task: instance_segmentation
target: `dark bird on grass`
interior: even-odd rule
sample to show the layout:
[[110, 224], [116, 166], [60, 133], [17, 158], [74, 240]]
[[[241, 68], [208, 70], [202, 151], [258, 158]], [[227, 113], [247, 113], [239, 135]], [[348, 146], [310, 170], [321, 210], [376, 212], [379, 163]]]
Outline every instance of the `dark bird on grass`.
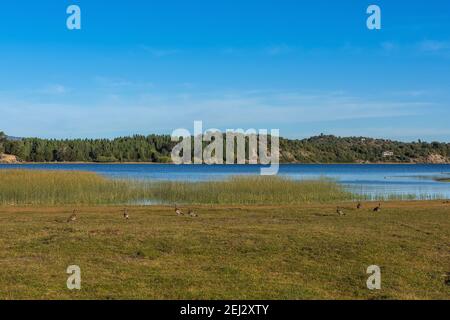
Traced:
[[73, 212], [71, 216], [67, 219], [67, 222], [73, 222], [77, 220], [77, 210], [73, 210]]
[[339, 216], [345, 216], [345, 214], [341, 208], [337, 207], [336, 212]]
[[123, 217], [127, 220], [129, 220], [129, 217], [128, 208], [124, 208], [123, 213]]
[[378, 206], [373, 209], [373, 212], [380, 212], [381, 210], [381, 203], [379, 203]]
[[362, 208], [362, 204], [359, 202], [356, 207], [357, 209], [361, 209]]
[[192, 217], [197, 217], [198, 216], [194, 211], [190, 209], [188, 212], [188, 214]]
[[183, 211], [176, 206], [175, 207], [175, 213], [179, 216], [184, 215]]

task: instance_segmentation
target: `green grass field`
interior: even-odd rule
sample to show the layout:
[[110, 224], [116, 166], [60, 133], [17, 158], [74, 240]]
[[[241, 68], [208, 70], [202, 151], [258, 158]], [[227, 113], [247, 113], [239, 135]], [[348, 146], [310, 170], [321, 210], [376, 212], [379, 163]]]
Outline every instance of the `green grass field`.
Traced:
[[[72, 223], [65, 222], [74, 207], [36, 207], [0, 206], [0, 299], [353, 299], [450, 299], [450, 206], [441, 201], [429, 202], [385, 202], [380, 213], [372, 213], [373, 203], [363, 203], [363, 209], [356, 210], [353, 203], [341, 204], [347, 216], [337, 217], [335, 204], [317, 204], [286, 206], [206, 206], [194, 207], [199, 217], [176, 216], [171, 207], [130, 207], [130, 221], [123, 220], [121, 207], [96, 206], [79, 208], [78, 220]], [[371, 291], [366, 288], [366, 268], [373, 264], [380, 265], [382, 274], [382, 290]], [[73, 264], [81, 266], [82, 291], [69, 291], [66, 287], [66, 268]]]
[[[448, 202], [384, 202], [381, 213], [372, 212], [375, 203], [364, 203], [362, 210], [356, 210], [354, 200], [359, 199], [332, 181], [293, 181], [288, 179], [260, 177], [236, 177], [226, 181], [193, 183], [146, 182], [110, 180], [92, 173], [57, 171], [1, 170], [0, 179], [0, 299], [352, 299], [448, 299], [450, 295], [450, 207]], [[82, 291], [69, 291], [66, 286], [67, 276], [65, 272], [69, 265], [79, 265], [82, 271]], [[382, 291], [371, 291], [366, 288], [367, 266], [380, 265], [382, 272]], [[129, 206], [130, 221], [122, 217], [123, 204], [156, 198], [171, 206]], [[186, 211], [192, 206], [199, 217], [177, 216], [172, 206], [175, 202]], [[77, 221], [66, 222], [75, 207], [79, 211]], [[336, 206], [342, 207], [347, 216], [336, 215]]]

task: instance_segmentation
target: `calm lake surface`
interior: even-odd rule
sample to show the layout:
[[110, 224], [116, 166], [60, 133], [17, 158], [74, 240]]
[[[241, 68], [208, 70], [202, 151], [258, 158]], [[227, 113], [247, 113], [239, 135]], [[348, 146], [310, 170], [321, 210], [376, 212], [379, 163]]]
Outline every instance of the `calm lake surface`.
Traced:
[[[450, 199], [450, 183], [435, 181], [441, 178], [450, 178], [450, 165], [392, 165], [388, 164], [376, 165], [362, 165], [290, 164], [280, 165], [279, 175], [301, 180], [306, 180], [327, 178], [334, 179], [352, 192], [369, 195], [373, 197], [391, 195], [412, 195], [424, 199], [431, 199], [435, 198]], [[223, 180], [235, 175], [258, 175], [261, 167], [257, 165], [180, 165], [148, 164], [30, 164], [0, 165], [0, 169], [11, 169], [16, 168], [38, 170], [77, 170], [94, 172], [110, 178], [189, 181]]]

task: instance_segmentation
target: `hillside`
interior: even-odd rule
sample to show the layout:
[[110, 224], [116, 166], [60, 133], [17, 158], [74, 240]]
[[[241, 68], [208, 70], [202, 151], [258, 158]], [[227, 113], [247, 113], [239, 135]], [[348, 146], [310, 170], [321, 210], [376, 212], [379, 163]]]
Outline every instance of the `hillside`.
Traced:
[[436, 142], [428, 143], [419, 141], [408, 143], [389, 140], [368, 138], [364, 137], [338, 137], [330, 135], [322, 135], [301, 140], [292, 140], [282, 139], [280, 143], [282, 162], [321, 163], [378, 163], [382, 162], [405, 163], [450, 163], [450, 143], [442, 143]]
[[[338, 137], [331, 135], [322, 135], [300, 140], [280, 139], [281, 163], [380, 163], [384, 162], [395, 163], [450, 163], [450, 143], [434, 142], [429, 143], [420, 141], [410, 143], [389, 140], [360, 137]], [[29, 162], [146, 162], [167, 163], [171, 162], [170, 153], [176, 143], [171, 141], [170, 135], [156, 135], [124, 137], [112, 139], [83, 139], [65, 140], [41, 139], [37, 138], [9, 139], [4, 135], [0, 139], [0, 152], [15, 156], [20, 160]]]

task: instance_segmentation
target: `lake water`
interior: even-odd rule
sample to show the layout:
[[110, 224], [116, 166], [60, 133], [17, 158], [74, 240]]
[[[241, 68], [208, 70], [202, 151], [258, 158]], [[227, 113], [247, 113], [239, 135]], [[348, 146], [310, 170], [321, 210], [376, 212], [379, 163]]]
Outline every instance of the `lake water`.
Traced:
[[[431, 199], [435, 198], [450, 199], [450, 183], [435, 181], [440, 178], [450, 178], [450, 165], [363, 165], [291, 164], [280, 165], [279, 175], [301, 180], [328, 178], [333, 179], [346, 187], [350, 191], [375, 197], [391, 194], [400, 195], [413, 195], [417, 197]], [[112, 178], [189, 181], [223, 180], [231, 176], [244, 175], [258, 175], [261, 167], [257, 165], [181, 165], [149, 164], [29, 164], [7, 165], [0, 165], [0, 169], [10, 169], [15, 168], [41, 170], [78, 170], [95, 172], [104, 176]]]

